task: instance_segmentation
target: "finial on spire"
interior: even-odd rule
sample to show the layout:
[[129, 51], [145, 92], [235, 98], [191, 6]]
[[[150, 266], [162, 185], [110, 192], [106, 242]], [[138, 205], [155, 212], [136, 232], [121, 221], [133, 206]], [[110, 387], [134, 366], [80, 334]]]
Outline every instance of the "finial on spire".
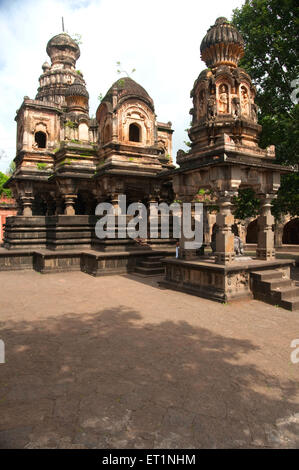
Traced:
[[64, 28], [64, 19], [62, 16], [62, 31], [64, 32], [65, 31]]

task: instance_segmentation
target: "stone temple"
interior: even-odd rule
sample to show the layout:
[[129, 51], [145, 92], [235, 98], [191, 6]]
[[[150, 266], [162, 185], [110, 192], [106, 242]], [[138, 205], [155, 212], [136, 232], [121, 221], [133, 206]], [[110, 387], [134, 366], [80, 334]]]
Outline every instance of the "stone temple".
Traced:
[[76, 61], [80, 55], [79, 45], [66, 33], [62, 33], [49, 40], [47, 47], [47, 52], [51, 60], [51, 66], [46, 62], [42, 65], [43, 72], [39, 79], [40, 84], [35, 100], [25, 97], [16, 117], [17, 125], [17, 143], [16, 170], [9, 184], [19, 205], [19, 215], [28, 216], [63, 214], [72, 215], [94, 214], [94, 206], [101, 200], [113, 201], [119, 193], [126, 193], [128, 201], [139, 200], [146, 201], [151, 195], [162, 192], [167, 199], [170, 186], [160, 178], [160, 174], [173, 167], [171, 157], [172, 134], [171, 123], [166, 124], [157, 122], [154, 108], [154, 102], [143, 87], [128, 77], [120, 79], [111, 86], [98, 108], [95, 119], [89, 116], [89, 95], [81, 72], [76, 70]]
[[[299, 307], [299, 294], [288, 276], [293, 260], [276, 259], [271, 204], [280, 186], [280, 175], [293, 170], [276, 164], [274, 145], [262, 150], [258, 143], [261, 127], [257, 121], [256, 91], [248, 74], [237, 65], [244, 52], [243, 36], [224, 18], [218, 18], [201, 42], [201, 56], [207, 67], [195, 80], [191, 95], [193, 102], [191, 126], [189, 130], [190, 152], [178, 151], [176, 168], [172, 161], [172, 124], [157, 122], [153, 100], [143, 87], [128, 77], [120, 78], [109, 89], [98, 107], [95, 119], [89, 116], [89, 95], [81, 72], [76, 69], [76, 62], [80, 55], [78, 44], [65, 32], [48, 41], [47, 50], [52, 64], [44, 63], [35, 100], [26, 97], [17, 113], [17, 141], [16, 170], [7, 185], [12, 191], [18, 205], [18, 215], [7, 219], [4, 242], [6, 253], [1, 252], [0, 262], [10, 270], [14, 266], [34, 268], [42, 272], [77, 269], [96, 275], [133, 271], [161, 273], [161, 257], [168, 255], [164, 262], [166, 273], [164, 286], [221, 301], [226, 301], [245, 296], [251, 296], [290, 308]], [[152, 202], [198, 202], [198, 195], [206, 191], [217, 208], [213, 254], [205, 255], [203, 250], [186, 249], [187, 239], [180, 237], [180, 259], [173, 257], [175, 240], [171, 237], [145, 240], [142, 244], [130, 238], [101, 240], [95, 237], [95, 208], [99, 202], [111, 202], [118, 214], [118, 196], [125, 193], [128, 203], [141, 202], [147, 206]], [[256, 257], [236, 257], [233, 206], [233, 198], [242, 188], [253, 188], [261, 201]], [[211, 235], [212, 220], [205, 206], [204, 213], [206, 231]]]

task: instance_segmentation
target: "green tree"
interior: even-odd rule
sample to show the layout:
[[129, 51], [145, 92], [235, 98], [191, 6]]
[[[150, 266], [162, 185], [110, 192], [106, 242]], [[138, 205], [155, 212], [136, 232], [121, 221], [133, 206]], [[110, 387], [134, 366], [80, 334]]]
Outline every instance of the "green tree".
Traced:
[[236, 219], [243, 220], [250, 217], [255, 217], [259, 214], [260, 201], [255, 195], [253, 188], [246, 188], [244, 189], [239, 189], [238, 196], [234, 197], [233, 202], [235, 206], [234, 215]]
[[11, 197], [11, 191], [8, 189], [4, 189], [3, 186], [5, 182], [9, 179], [9, 176], [5, 175], [4, 173], [0, 172], [0, 197], [2, 196]]
[[[298, 9], [295, 0], [246, 0], [243, 6], [234, 10], [232, 22], [242, 34], [245, 41], [245, 54], [239, 65], [248, 72], [257, 88], [257, 94], [256, 101], [259, 107], [259, 122], [263, 127], [259, 144], [263, 147], [273, 144], [276, 146], [276, 159], [278, 163], [285, 165], [298, 165], [299, 161], [298, 149], [299, 145], [299, 106], [295, 88], [299, 88], [299, 66], [297, 57], [298, 43]], [[294, 189], [298, 187], [298, 175], [292, 174], [283, 177], [274, 211], [277, 218], [282, 213], [289, 212], [297, 216], [299, 212], [298, 200]]]

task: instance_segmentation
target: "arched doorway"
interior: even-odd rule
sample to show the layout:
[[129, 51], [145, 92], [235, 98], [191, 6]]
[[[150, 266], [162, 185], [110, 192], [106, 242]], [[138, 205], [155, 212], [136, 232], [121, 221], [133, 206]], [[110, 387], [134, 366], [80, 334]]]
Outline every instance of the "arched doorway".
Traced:
[[40, 131], [39, 131], [35, 133], [35, 142], [37, 147], [40, 148], [46, 148], [46, 144], [47, 138], [45, 133]]
[[285, 244], [299, 244], [299, 218], [293, 218], [295, 219], [291, 219], [288, 223], [286, 223], [283, 229], [282, 243]]
[[140, 127], [136, 124], [130, 124], [129, 131], [129, 140], [133, 142], [140, 142], [141, 140], [141, 132]]
[[255, 219], [248, 225], [246, 235], [246, 243], [252, 244], [256, 244], [258, 240], [258, 230], [257, 219]]

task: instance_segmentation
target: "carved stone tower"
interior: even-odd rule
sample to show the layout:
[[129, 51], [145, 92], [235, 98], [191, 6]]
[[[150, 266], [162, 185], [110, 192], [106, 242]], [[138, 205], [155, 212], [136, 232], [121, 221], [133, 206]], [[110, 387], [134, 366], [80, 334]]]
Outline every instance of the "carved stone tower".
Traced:
[[[192, 123], [189, 135], [194, 150], [200, 150], [206, 147], [217, 143], [226, 136], [231, 142], [246, 148], [250, 148], [252, 153], [261, 154], [258, 144], [258, 136], [261, 131], [261, 126], [257, 124], [257, 107], [254, 102], [256, 91], [248, 74], [238, 66], [239, 59], [244, 55], [244, 43], [241, 35], [224, 17], [217, 19], [215, 23], [208, 31], [201, 43], [201, 56], [208, 68], [201, 72], [194, 84], [191, 94], [193, 100], [192, 117]], [[274, 157], [274, 152], [272, 148], [266, 153]]]
[[156, 119], [153, 100], [142, 86], [129, 77], [125, 77], [116, 81], [110, 88], [103, 99], [97, 111], [97, 117], [100, 138], [99, 147], [99, 165], [97, 169], [102, 188], [105, 193], [112, 192], [111, 197], [115, 198], [116, 194], [121, 192], [125, 193], [130, 201], [147, 201], [162, 197], [162, 185], [157, 176], [163, 171], [173, 168], [171, 157], [172, 143], [172, 134], [171, 123], [158, 123]]

